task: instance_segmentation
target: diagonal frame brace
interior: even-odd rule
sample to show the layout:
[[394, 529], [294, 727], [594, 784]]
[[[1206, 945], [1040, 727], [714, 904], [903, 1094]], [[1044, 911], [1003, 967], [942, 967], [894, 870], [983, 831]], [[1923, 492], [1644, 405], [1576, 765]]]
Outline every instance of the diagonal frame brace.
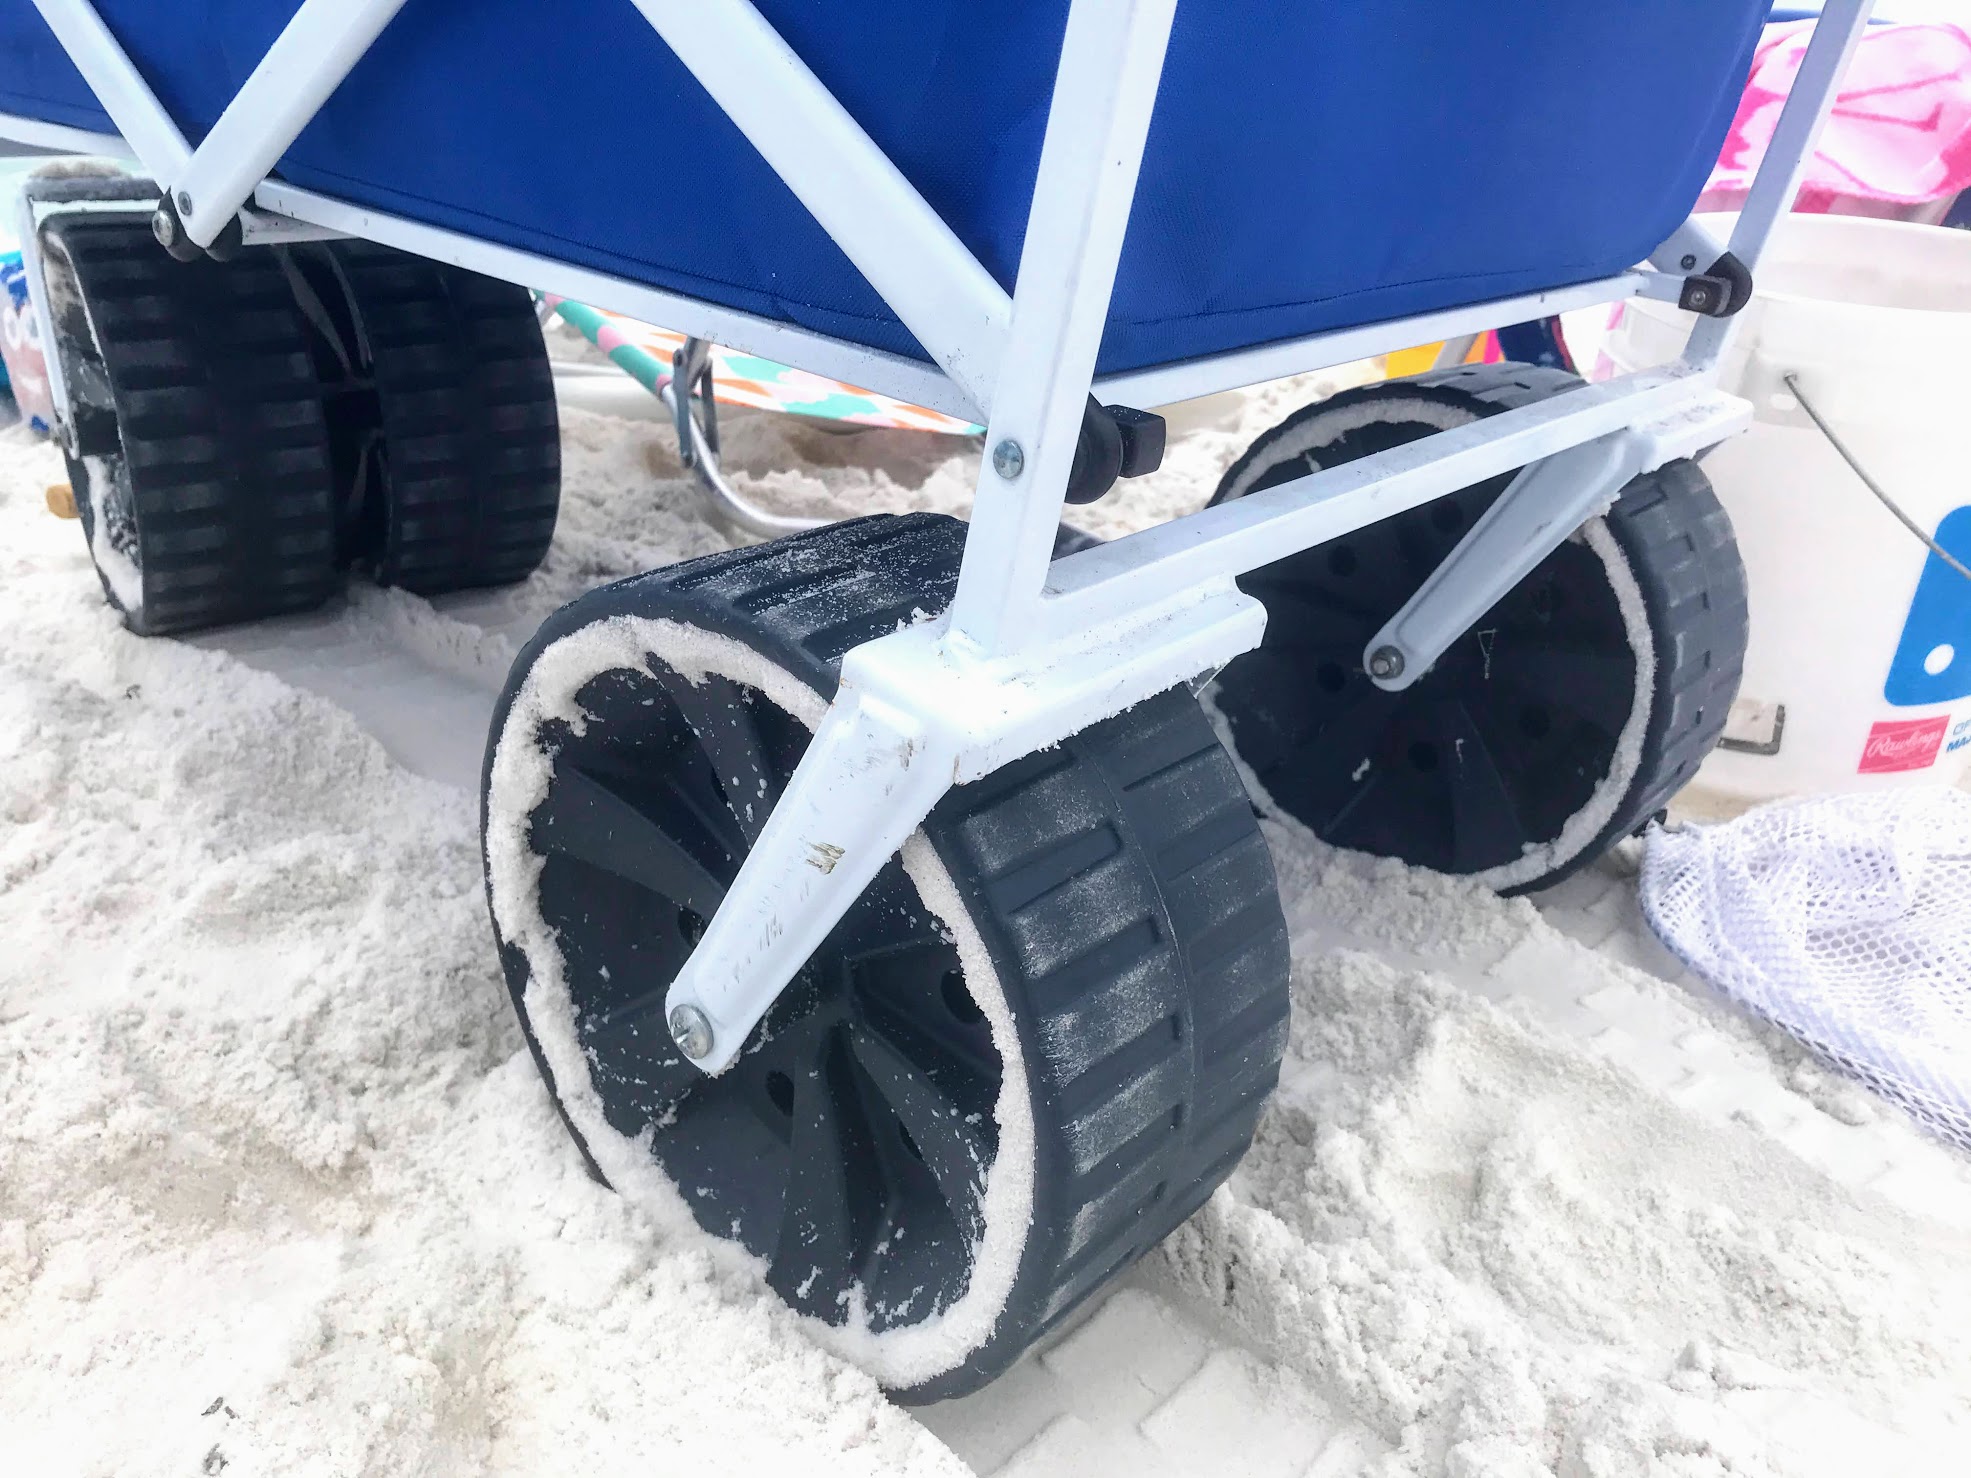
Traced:
[[982, 411], [990, 409], [1012, 310], [1008, 294], [748, 0], [632, 0], [638, 10], [935, 360]]
[[[747, 0], [630, 0], [974, 406], [989, 412], [1012, 313], [1011, 298], [832, 94]], [[89, 0], [33, 0], [43, 17], [171, 204], [177, 226], [197, 248], [211, 247], [269, 176], [270, 172], [406, 0], [305, 0], [196, 149], [192, 148]]]
[[87, 0], [34, 0], [36, 8], [129, 146], [156, 179], [174, 178], [184, 170], [193, 150], [116, 39]]
[[304, 0], [180, 171], [158, 175], [160, 186], [170, 194], [184, 232], [198, 247], [209, 247], [245, 205], [259, 185], [404, 4], [406, 0]]

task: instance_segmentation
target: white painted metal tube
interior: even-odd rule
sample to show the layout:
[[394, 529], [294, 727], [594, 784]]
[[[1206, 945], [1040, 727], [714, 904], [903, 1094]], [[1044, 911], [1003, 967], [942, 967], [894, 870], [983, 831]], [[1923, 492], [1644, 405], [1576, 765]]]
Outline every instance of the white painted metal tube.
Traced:
[[0, 112], [0, 138], [37, 148], [66, 153], [102, 155], [109, 158], [130, 159], [135, 157], [129, 144], [119, 136], [103, 134]]
[[1453, 491], [1634, 425], [1694, 410], [1716, 396], [1707, 376], [1672, 366], [1574, 390], [1531, 406], [1512, 410], [1188, 515], [1063, 559], [1050, 572], [1038, 638], [1048, 639], [1151, 603], [1159, 594], [1219, 577], [1240, 574]]
[[[376, 211], [270, 179], [255, 194], [261, 207], [347, 235], [357, 235], [649, 321], [962, 418], [983, 422], [984, 412], [932, 365], [620, 278]], [[1478, 329], [1493, 328], [1636, 296], [1647, 278], [1630, 273], [1562, 288], [1334, 331], [1097, 379], [1093, 393], [1105, 404], [1150, 407], [1240, 388]], [[0, 136], [62, 149], [126, 157], [131, 151], [121, 139], [0, 114]]]
[[[1362, 661], [1371, 681], [1388, 691], [1402, 691], [1421, 678], [1445, 651], [1591, 517], [1608, 506], [1635, 474], [1645, 451], [1645, 438], [1625, 430], [1588, 442], [1525, 467], [1407, 601], [1364, 646]], [[1393, 652], [1398, 660], [1389, 674], [1379, 676], [1375, 658]]]
[[696, 1012], [709, 1033], [708, 1051], [692, 1060], [712, 1076], [729, 1067], [766, 1011], [952, 784], [955, 755], [947, 742], [908, 711], [857, 690], [846, 679], [704, 933], [667, 990], [665, 1013], [675, 1035], [679, 1011]]
[[710, 1037], [696, 1064], [709, 1073], [726, 1066], [799, 968], [949, 786], [985, 777], [1008, 763], [1223, 664], [1260, 643], [1265, 608], [1222, 580], [1203, 589], [1163, 592], [1161, 601], [1108, 628], [1076, 631], [1048, 648], [985, 661], [952, 649], [940, 620], [908, 626], [854, 648], [842, 660], [840, 688], [820, 726], [708, 926], [666, 994], [666, 1018], [683, 1007]]
[[994, 391], [987, 445], [950, 619], [954, 637], [993, 655], [1029, 638], [1079, 438], [1174, 13], [1175, 0], [1076, 0], [1070, 9], [1022, 252], [1011, 326]]
[[888, 158], [747, 0], [633, 0], [650, 24], [951, 378], [982, 408], [989, 407], [1010, 314], [1008, 296]]
[[1095, 381], [1094, 394], [1104, 404], [1149, 408], [1351, 362], [1384, 353], [1636, 296], [1646, 279], [1632, 272], [1570, 286], [1290, 339], [1170, 364], [1105, 376]]
[[631, 280], [336, 199], [272, 179], [255, 191], [255, 203], [267, 210], [627, 316], [773, 360], [968, 420], [983, 420], [980, 411], [937, 366]]
[[1774, 226], [1790, 210], [1838, 92], [1840, 81], [1868, 23], [1874, 0], [1827, 0], [1766, 152], [1732, 232], [1729, 250], [1754, 273]]
[[[1850, 60], [1867, 27], [1874, 0], [1827, 0], [1769, 143], [1732, 232], [1729, 249], [1755, 278], [1772, 231], [1791, 209]], [[1709, 368], [1721, 363], [1738, 320], [1699, 317], [1694, 324], [1682, 358], [1692, 367]]]
[[186, 234], [200, 246], [209, 246], [400, 9], [405, 0], [304, 0], [183, 168], [159, 179], [173, 193]]
[[[276, 212], [610, 310], [969, 420], [984, 422], [983, 411], [934, 365], [623, 278], [350, 203], [272, 179], [255, 192], [257, 205]], [[1093, 391], [1103, 403], [1150, 407], [1251, 385], [1420, 344], [1474, 328], [1491, 328], [1639, 295], [1648, 275], [1629, 273], [1569, 287], [1290, 340], [1096, 380]], [[0, 136], [14, 136], [5, 117], [0, 117]]]
[[156, 178], [174, 177], [182, 171], [192, 152], [184, 136], [88, 0], [33, 0], [38, 10], [89, 87], [146, 169]]

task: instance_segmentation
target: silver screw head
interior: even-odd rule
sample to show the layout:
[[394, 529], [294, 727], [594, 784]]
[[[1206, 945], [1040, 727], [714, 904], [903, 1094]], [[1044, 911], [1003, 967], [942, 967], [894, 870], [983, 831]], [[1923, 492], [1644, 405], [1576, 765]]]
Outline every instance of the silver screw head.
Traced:
[[714, 1038], [709, 1021], [699, 1009], [690, 1005], [680, 1005], [669, 1012], [668, 1025], [674, 1040], [686, 1057], [695, 1061], [708, 1055], [712, 1051]]
[[1374, 679], [1389, 680], [1399, 677], [1403, 673], [1405, 665], [1402, 653], [1393, 646], [1384, 646], [1375, 650], [1370, 656], [1368, 664], [1369, 673]]
[[178, 210], [181, 216], [188, 216], [193, 213], [193, 200], [187, 191], [181, 190], [176, 193], [175, 199]]
[[1011, 438], [1000, 441], [992, 450], [992, 464], [996, 473], [1003, 479], [1009, 481], [1017, 479], [1024, 469], [1024, 452], [1019, 443]]
[[160, 209], [152, 214], [151, 225], [154, 237], [162, 245], [168, 248], [174, 244], [177, 234], [177, 228], [173, 218], [168, 211]]

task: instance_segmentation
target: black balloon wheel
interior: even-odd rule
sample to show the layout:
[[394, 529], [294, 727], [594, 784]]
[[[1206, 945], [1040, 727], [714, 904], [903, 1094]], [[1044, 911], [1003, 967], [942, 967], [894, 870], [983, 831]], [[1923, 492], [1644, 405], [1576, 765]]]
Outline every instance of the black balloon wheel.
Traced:
[[[1263, 646], [1230, 665], [1218, 680], [1216, 701], [1242, 758], [1275, 804], [1329, 843], [1449, 873], [1480, 874], [1508, 868], [1557, 839], [1612, 775], [1637, 698], [1638, 658], [1608, 566], [1584, 536], [1566, 541], [1405, 691], [1388, 693], [1368, 678], [1363, 666], [1364, 647], [1495, 500], [1510, 478], [1500, 476], [1254, 571], [1240, 583], [1269, 610]], [[1256, 491], [1432, 434], [1438, 426], [1394, 420], [1347, 430], [1316, 453], [1287, 459], [1251, 484]]]
[[793, 982], [730, 1069], [709, 1079], [683, 1058], [665, 1027], [664, 998], [809, 741], [808, 729], [757, 691], [714, 676], [694, 685], [652, 659], [649, 671], [610, 670], [579, 689], [582, 731], [550, 719], [538, 734], [553, 760], [548, 793], [529, 818], [532, 848], [542, 859], [538, 898], [544, 922], [558, 934], [577, 1032], [606, 1120], [626, 1138], [642, 1136], [705, 1230], [765, 1259], [768, 1282], [791, 1307], [834, 1325], [854, 1319], [877, 1334], [935, 1317], [965, 1294], [982, 1225], [982, 1182], [994, 1159], [1001, 1066], [989, 1026], [968, 990], [957, 950], [894, 858]]

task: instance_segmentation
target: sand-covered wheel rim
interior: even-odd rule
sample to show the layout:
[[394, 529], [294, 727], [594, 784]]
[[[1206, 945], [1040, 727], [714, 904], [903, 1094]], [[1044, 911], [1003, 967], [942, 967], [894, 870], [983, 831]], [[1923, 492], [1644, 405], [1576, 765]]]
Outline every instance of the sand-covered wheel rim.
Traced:
[[983, 1383], [1196, 1207], [1243, 1153], [1284, 1045], [1286, 935], [1264, 845], [1235, 772], [1187, 690], [1177, 690], [950, 795], [817, 952], [726, 1074], [707, 1080], [683, 1058], [663, 1025], [663, 997], [822, 716], [840, 654], [859, 633], [948, 598], [963, 540], [951, 519], [871, 519], [645, 576], [592, 594], [555, 616], [516, 663], [488, 748], [485, 817], [489, 894], [514, 1002], [564, 1117], [598, 1173], [625, 1195], [689, 1209], [701, 1228], [753, 1258], [763, 1278], [827, 1344], [912, 1398], [948, 1396]]
[[[1385, 691], [1363, 669], [1368, 644], [1502, 493], [1511, 475], [1489, 479], [1252, 572], [1241, 582], [1270, 612], [1263, 646], [1228, 666], [1210, 694], [1237, 751], [1268, 803], [1329, 843], [1520, 891], [1555, 883], [1653, 815], [1713, 744], [1736, 687], [1745, 638], [1743, 575], [1721, 507], [1693, 463], [1677, 462], [1633, 480], [1603, 516], [1589, 519], [1404, 690]], [[1260, 438], [1223, 479], [1216, 501], [1241, 497], [1556, 394], [1580, 383], [1563, 372], [1500, 364], [1353, 390], [1300, 411]]]

